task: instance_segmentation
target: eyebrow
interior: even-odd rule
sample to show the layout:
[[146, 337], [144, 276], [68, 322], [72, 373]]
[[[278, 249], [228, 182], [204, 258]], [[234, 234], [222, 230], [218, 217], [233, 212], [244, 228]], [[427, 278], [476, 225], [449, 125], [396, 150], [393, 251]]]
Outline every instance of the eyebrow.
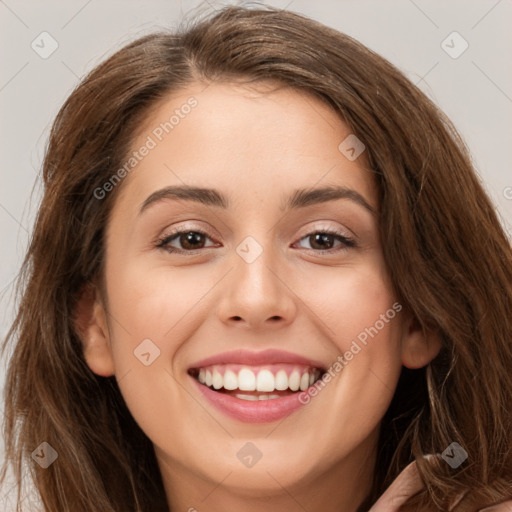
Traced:
[[[363, 196], [353, 189], [341, 186], [328, 186], [328, 187], [308, 189], [297, 189], [281, 204], [280, 209], [284, 211], [292, 210], [340, 199], [348, 199], [358, 204], [366, 209], [373, 214], [376, 214], [376, 210], [369, 204]], [[143, 203], [140, 208], [139, 215], [141, 214], [152, 205], [164, 199], [176, 199], [196, 202], [207, 206], [211, 206], [228, 209], [230, 204], [228, 198], [222, 193], [214, 189], [191, 186], [169, 186], [156, 191], [149, 196]]]

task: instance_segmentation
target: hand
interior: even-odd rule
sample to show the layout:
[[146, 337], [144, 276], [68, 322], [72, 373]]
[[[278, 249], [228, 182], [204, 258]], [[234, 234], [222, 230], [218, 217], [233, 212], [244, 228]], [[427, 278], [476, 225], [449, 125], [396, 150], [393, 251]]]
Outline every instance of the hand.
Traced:
[[423, 483], [420, 478], [416, 466], [416, 462], [412, 462], [402, 471], [389, 487], [372, 507], [369, 512], [397, 512], [400, 506], [411, 496], [420, 491], [423, 487]]
[[503, 502], [499, 504], [483, 509], [482, 509], [478, 512], [512, 512], [512, 500], [508, 500], [510, 501]]
[[[402, 471], [389, 487], [372, 507], [369, 512], [397, 512], [400, 506], [411, 496], [417, 493], [424, 487], [419, 475], [416, 465], [416, 462], [412, 462]], [[510, 500], [475, 512], [512, 512], [512, 500]]]

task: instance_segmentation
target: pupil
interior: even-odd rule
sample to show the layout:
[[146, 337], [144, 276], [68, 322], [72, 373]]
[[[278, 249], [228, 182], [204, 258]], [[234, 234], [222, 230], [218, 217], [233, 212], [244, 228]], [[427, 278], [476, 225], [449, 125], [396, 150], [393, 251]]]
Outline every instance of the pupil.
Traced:
[[325, 249], [325, 245], [328, 245], [327, 249], [332, 247], [332, 240], [330, 240], [332, 236], [332, 235], [325, 233], [314, 234], [314, 243], [319, 243], [320, 247], [320, 248]]
[[195, 232], [189, 232], [182, 236], [185, 238], [185, 243], [182, 243], [183, 247], [192, 246], [191, 248], [197, 248], [196, 245], [198, 244], [205, 245], [203, 244], [205, 243], [201, 244], [201, 240], [202, 234]]

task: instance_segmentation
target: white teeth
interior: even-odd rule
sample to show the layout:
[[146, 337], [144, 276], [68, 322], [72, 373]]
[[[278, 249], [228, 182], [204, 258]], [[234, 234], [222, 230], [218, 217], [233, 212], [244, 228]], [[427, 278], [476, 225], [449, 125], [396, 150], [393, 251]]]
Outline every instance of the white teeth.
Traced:
[[216, 370], [214, 370], [212, 377], [212, 384], [214, 388], [215, 389], [219, 389], [223, 387], [223, 376]]
[[224, 374], [224, 388], [227, 390], [233, 390], [238, 389], [238, 378], [236, 374], [232, 371], [231, 370], [227, 370]]
[[268, 370], [260, 370], [257, 377], [256, 390], [261, 391], [269, 392], [274, 391], [275, 387], [275, 379], [273, 374]]
[[236, 394], [235, 397], [241, 399], [251, 401], [268, 400], [280, 398], [280, 396], [275, 394], [267, 395], [258, 395], [240, 394]]
[[[268, 369], [261, 369], [257, 374], [249, 368], [241, 368], [237, 375], [234, 371], [227, 368], [223, 374], [221, 368], [214, 366], [209, 369], [201, 368], [198, 373], [197, 378], [199, 382], [216, 390], [223, 388], [226, 390], [255, 391], [270, 393], [276, 390], [281, 391], [290, 390], [295, 392], [299, 389], [303, 391], [307, 389], [318, 379], [321, 373], [318, 369], [310, 370], [304, 373], [298, 369], [294, 369], [288, 377], [286, 370], [279, 370], [275, 375]], [[258, 395], [250, 395], [242, 393], [239, 395], [248, 400], [258, 400]], [[279, 395], [273, 395], [263, 394], [259, 396], [259, 400], [265, 400], [269, 398], [279, 398]]]
[[294, 370], [291, 374], [289, 378], [289, 387], [292, 391], [296, 391], [299, 389], [300, 385], [300, 376], [298, 371]]
[[309, 375], [308, 373], [304, 373], [301, 378], [300, 383], [300, 387], [301, 391], [305, 391], [309, 386]]
[[238, 378], [238, 385], [240, 390], [245, 391], [256, 391], [256, 378], [254, 374], [251, 370], [247, 369], [243, 369], [239, 371]]
[[283, 370], [279, 370], [276, 375], [275, 378], [275, 389], [278, 390], [284, 390], [288, 389], [288, 377], [285, 371]]
[[236, 394], [235, 397], [241, 399], [251, 401], [258, 401], [259, 399], [257, 395], [238, 394]]

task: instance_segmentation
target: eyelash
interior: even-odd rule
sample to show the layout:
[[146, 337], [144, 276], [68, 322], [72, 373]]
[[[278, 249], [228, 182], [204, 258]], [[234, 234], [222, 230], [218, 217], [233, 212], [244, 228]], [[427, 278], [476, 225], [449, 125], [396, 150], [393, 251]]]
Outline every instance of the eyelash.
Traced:
[[[199, 229], [185, 229], [187, 230], [176, 231], [159, 238], [156, 242], [155, 247], [163, 250], [169, 253], [194, 255], [201, 251], [212, 247], [212, 246], [194, 250], [190, 250], [178, 249], [174, 247], [170, 247], [168, 244], [182, 235], [190, 233], [199, 234], [211, 239], [209, 234]], [[345, 234], [335, 230], [326, 229], [313, 231], [300, 238], [299, 242], [306, 238], [316, 234], [321, 234], [333, 236], [343, 243], [344, 247], [325, 249], [306, 249], [306, 250], [318, 253], [329, 253], [348, 250], [350, 248], [356, 247], [356, 243], [354, 239], [346, 236]]]

